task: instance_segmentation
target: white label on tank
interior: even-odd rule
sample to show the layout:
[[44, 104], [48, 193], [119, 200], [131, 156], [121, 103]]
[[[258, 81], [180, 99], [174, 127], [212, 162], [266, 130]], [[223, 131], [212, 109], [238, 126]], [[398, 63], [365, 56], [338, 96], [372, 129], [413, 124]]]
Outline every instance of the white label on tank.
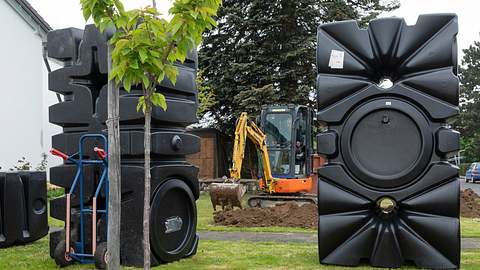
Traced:
[[333, 69], [343, 69], [344, 61], [344, 51], [332, 50], [331, 51], [329, 62], [329, 67]]
[[390, 106], [393, 104], [389, 101], [386, 101], [385, 104], [386, 106]]

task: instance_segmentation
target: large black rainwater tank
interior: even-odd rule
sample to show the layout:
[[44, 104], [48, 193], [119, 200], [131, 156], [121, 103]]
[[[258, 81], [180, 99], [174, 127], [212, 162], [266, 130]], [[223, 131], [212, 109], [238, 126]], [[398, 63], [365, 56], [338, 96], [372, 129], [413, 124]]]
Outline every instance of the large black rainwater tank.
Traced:
[[460, 258], [459, 211], [459, 185], [457, 168], [447, 162], [447, 157], [459, 149], [459, 133], [449, 128], [447, 119], [458, 114], [458, 91], [456, 34], [458, 30], [456, 14], [433, 14], [420, 16], [415, 25], [407, 25], [402, 18], [384, 18], [371, 21], [367, 29], [360, 29], [355, 21], [348, 21], [325, 24], [318, 27], [317, 63], [318, 119], [328, 124], [328, 130], [317, 137], [319, 153], [328, 155], [328, 164], [319, 170], [319, 255], [321, 263], [354, 266], [362, 262], [381, 267], [398, 267], [408, 262], [422, 268], [448, 269], [459, 267]]
[[48, 234], [47, 196], [46, 173], [42, 172], [24, 171], [26, 172], [0, 172], [0, 248], [3, 248], [18, 244], [23, 244], [37, 240]]
[[[164, 263], [190, 256], [196, 252], [198, 237], [196, 233], [196, 208], [195, 203], [199, 195], [197, 174], [199, 169], [185, 161], [185, 155], [196, 153], [200, 147], [199, 138], [186, 132], [186, 126], [196, 122], [197, 96], [196, 82], [197, 54], [193, 51], [183, 64], [178, 63], [179, 74], [175, 86], [166, 78], [158, 88], [166, 97], [168, 107], [167, 111], [157, 108], [153, 109], [152, 124], [151, 174], [152, 178], [151, 211], [151, 234], [152, 264]], [[62, 64], [62, 68], [52, 71], [49, 75], [49, 89], [62, 95], [64, 100], [50, 107], [49, 121], [62, 127], [63, 132], [52, 137], [52, 146], [71, 155], [77, 151], [79, 137], [84, 134], [106, 132], [107, 92], [107, 45], [105, 35], [101, 34], [93, 25], [87, 25], [84, 30], [72, 28], [54, 30], [48, 34], [48, 56]], [[121, 89], [120, 94], [121, 164], [122, 190], [121, 248], [121, 264], [132, 266], [143, 266], [142, 231], [143, 192], [144, 182], [143, 155], [143, 114], [136, 111], [136, 105], [142, 90], [132, 85], [132, 91], [128, 93]], [[51, 182], [68, 190], [71, 186], [75, 171], [75, 165], [67, 163], [50, 169]], [[90, 204], [95, 185], [101, 168], [91, 165], [84, 168], [85, 186], [85, 200]], [[51, 216], [65, 221], [65, 196], [51, 200]], [[61, 230], [50, 234], [50, 250], [52, 255], [57, 243], [64, 238], [65, 231]], [[84, 152], [87, 157], [93, 155], [93, 147], [96, 142], [86, 144]], [[98, 220], [98, 231], [103, 232], [104, 216]], [[88, 220], [85, 227], [87, 234], [92, 232]], [[78, 223], [74, 217], [71, 226], [78, 227]], [[73, 202], [73, 207], [78, 207], [78, 196]], [[105, 234], [101, 232], [100, 239], [105, 241]], [[105, 203], [104, 198], [100, 198], [99, 204]]]

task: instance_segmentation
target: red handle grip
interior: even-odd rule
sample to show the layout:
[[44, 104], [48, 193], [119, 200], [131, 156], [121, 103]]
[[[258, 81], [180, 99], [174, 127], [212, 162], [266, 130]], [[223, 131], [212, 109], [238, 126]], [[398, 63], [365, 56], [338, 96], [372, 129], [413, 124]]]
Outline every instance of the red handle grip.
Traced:
[[50, 151], [51, 154], [62, 158], [62, 159], [66, 160], [68, 159], [68, 155], [54, 148], [53, 147]]
[[94, 147], [94, 150], [97, 154], [100, 159], [105, 159], [107, 155], [106, 153], [103, 149], [96, 147]]

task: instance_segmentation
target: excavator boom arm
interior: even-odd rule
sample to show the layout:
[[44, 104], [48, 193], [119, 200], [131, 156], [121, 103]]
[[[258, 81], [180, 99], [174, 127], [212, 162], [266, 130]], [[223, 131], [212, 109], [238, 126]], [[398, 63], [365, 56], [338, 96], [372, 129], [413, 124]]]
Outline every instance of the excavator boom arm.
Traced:
[[263, 132], [254, 122], [249, 120], [247, 112], [243, 112], [240, 117], [237, 123], [235, 133], [235, 139], [233, 149], [233, 156], [232, 158], [233, 162], [232, 167], [230, 170], [230, 177], [235, 180], [239, 180], [241, 177], [241, 169], [243, 161], [247, 136], [252, 141], [261, 153], [265, 181], [271, 193], [274, 189], [273, 184], [274, 183], [270, 165], [268, 150], [266, 142], [266, 136]]
[[230, 178], [235, 181], [240, 180], [241, 176], [241, 170], [243, 162], [247, 135], [247, 131], [246, 130], [248, 121], [248, 117], [247, 113], [243, 112], [237, 122], [235, 132], [234, 145], [233, 147], [232, 166], [230, 169]]
[[251, 125], [247, 126], [247, 134], [249, 139], [256, 145], [260, 152], [262, 157], [264, 179], [270, 193], [274, 192], [274, 178], [273, 178], [270, 164], [270, 160], [267, 146], [266, 141], [266, 136], [254, 122], [251, 122]]

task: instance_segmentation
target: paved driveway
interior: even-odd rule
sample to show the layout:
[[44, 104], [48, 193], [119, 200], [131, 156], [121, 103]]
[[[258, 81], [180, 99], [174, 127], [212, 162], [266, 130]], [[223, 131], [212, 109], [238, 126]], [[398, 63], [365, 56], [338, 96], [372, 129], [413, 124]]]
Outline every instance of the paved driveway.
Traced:
[[[206, 231], [200, 231], [199, 234], [200, 238], [204, 240], [227, 241], [240, 241], [263, 242], [272, 242], [295, 243], [304, 243], [317, 244], [317, 233], [271, 233], [249, 232], [228, 232]], [[480, 249], [480, 238], [461, 238], [461, 249]]]
[[461, 178], [460, 181], [461, 185], [461, 189], [463, 190], [469, 188], [470, 188], [476, 192], [476, 193], [480, 195], [480, 182], [473, 183], [469, 182], [470, 183], [466, 183], [464, 178]]

